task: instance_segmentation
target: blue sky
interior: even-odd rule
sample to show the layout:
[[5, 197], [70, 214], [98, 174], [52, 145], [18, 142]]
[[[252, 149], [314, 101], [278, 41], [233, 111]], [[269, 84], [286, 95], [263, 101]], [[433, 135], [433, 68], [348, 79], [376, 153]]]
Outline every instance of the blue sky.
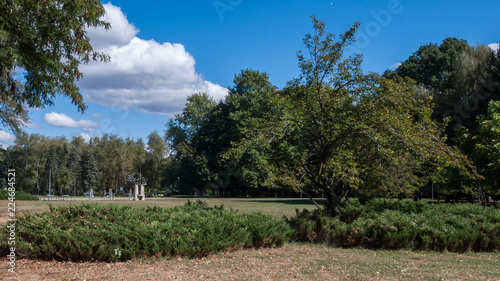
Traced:
[[[112, 25], [112, 31], [89, 30], [93, 46], [111, 55], [111, 62], [106, 64], [92, 64], [81, 67], [84, 77], [78, 84], [90, 108], [82, 116], [66, 98], [56, 98], [55, 106], [31, 112], [32, 123], [25, 130], [29, 133], [39, 133], [54, 137], [82, 135], [87, 138], [108, 133], [126, 137], [146, 139], [147, 135], [155, 130], [163, 134], [167, 121], [176, 113], [181, 111], [187, 96], [196, 92], [208, 92], [217, 100], [222, 99], [235, 74], [246, 68], [267, 72], [273, 84], [279, 87], [298, 75], [296, 52], [302, 48], [302, 39], [306, 33], [312, 33], [311, 14], [326, 22], [327, 31], [336, 34], [344, 32], [357, 20], [362, 24], [357, 36], [359, 40], [351, 50], [364, 54], [364, 71], [382, 72], [407, 58], [422, 44], [441, 41], [450, 36], [466, 39], [470, 44], [483, 44], [497, 46], [500, 41], [499, 17], [500, 1], [385, 0], [379, 1], [332, 0], [326, 1], [265, 1], [257, 0], [155, 1], [106, 1], [107, 19]], [[0, 143], [5, 146], [10, 144], [12, 132], [0, 130]]]

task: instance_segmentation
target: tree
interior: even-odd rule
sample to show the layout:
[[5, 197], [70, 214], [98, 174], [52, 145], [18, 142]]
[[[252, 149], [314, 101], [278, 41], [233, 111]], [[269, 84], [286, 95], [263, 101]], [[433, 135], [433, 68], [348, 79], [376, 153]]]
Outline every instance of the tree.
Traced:
[[82, 163], [82, 174], [83, 186], [84, 190], [96, 189], [97, 182], [98, 176], [98, 167], [94, 155], [92, 148], [89, 148], [84, 157]]
[[[106, 61], [110, 58], [103, 53], [95, 52], [92, 47], [86, 30], [90, 27], [103, 27], [107, 29], [111, 26], [100, 19], [106, 13], [100, 1], [94, 0], [57, 1], [53, 0], [39, 1], [5, 0], [0, 7], [0, 118], [2, 125], [7, 126], [18, 132], [22, 121], [27, 121], [25, 104], [30, 107], [42, 108], [46, 105], [52, 105], [54, 97], [58, 95], [69, 97], [72, 103], [77, 106], [78, 110], [83, 112], [86, 106], [75, 82], [84, 75], [79, 71], [79, 63], [87, 63], [91, 60], [98, 61]], [[16, 70], [21, 70], [24, 75], [24, 81], [19, 80], [16, 75]]]
[[165, 133], [165, 140], [171, 150], [172, 150], [174, 159], [177, 163], [176, 169], [179, 173], [174, 177], [177, 183], [177, 177], [181, 177], [184, 188], [182, 193], [191, 192], [187, 189], [195, 188], [202, 194], [205, 189], [205, 185], [210, 179], [210, 175], [214, 172], [209, 162], [217, 160], [213, 157], [213, 139], [218, 134], [209, 133], [205, 130], [212, 127], [205, 126], [213, 121], [213, 115], [217, 113], [217, 103], [205, 93], [198, 93], [188, 97], [185, 107], [181, 114], [176, 114], [175, 119], [171, 119], [167, 125], [167, 129]]
[[158, 133], [156, 130], [148, 135], [148, 152], [146, 158], [146, 168], [144, 172], [145, 175], [148, 179], [148, 188], [156, 192], [161, 188], [162, 176], [162, 171], [165, 167], [165, 163], [168, 151], [166, 144], [162, 137]]
[[[268, 158], [270, 155], [263, 154], [258, 146], [248, 146], [243, 149], [239, 147], [233, 147], [232, 143], [238, 143], [245, 135], [247, 130], [252, 130], [254, 120], [261, 120], [270, 118], [273, 114], [273, 110], [275, 106], [271, 103], [271, 98], [277, 91], [276, 87], [270, 83], [268, 74], [253, 70], [246, 69], [241, 71], [241, 73], [235, 76], [234, 84], [225, 100], [225, 104], [226, 109], [223, 114], [228, 120], [226, 127], [222, 133], [229, 142], [221, 153], [224, 158], [226, 163], [230, 163], [233, 171], [232, 177], [244, 186], [252, 188], [267, 187], [268, 179]], [[248, 194], [248, 189], [244, 191]]]
[[[275, 158], [287, 160], [273, 165], [275, 181], [288, 182], [297, 186], [309, 186], [315, 191], [323, 193], [327, 199], [326, 208], [334, 215], [342, 216], [340, 204], [350, 191], [354, 190], [371, 195], [409, 193], [417, 189], [422, 180], [416, 175], [424, 171], [424, 165], [448, 165], [463, 167], [468, 163], [461, 154], [445, 144], [439, 133], [439, 125], [430, 119], [432, 111], [428, 101], [416, 98], [413, 83], [401, 80], [394, 82], [381, 78], [374, 74], [364, 74], [361, 70], [362, 56], [358, 55], [345, 58], [342, 51], [353, 42], [358, 23], [341, 35], [336, 42], [333, 34], [325, 33], [325, 23], [312, 18], [316, 34], [305, 36], [304, 42], [311, 58], [306, 58], [302, 52], [297, 53], [302, 76], [292, 81], [273, 100], [273, 104], [282, 108], [281, 113], [271, 120], [255, 120], [256, 128], [251, 130], [241, 145], [244, 146], [251, 142], [258, 143], [274, 156], [278, 152], [286, 155]], [[282, 149], [276, 150], [280, 145]]]
[[68, 158], [66, 166], [70, 174], [73, 192], [73, 196], [77, 196], [77, 184], [81, 174], [81, 166], [80, 168], [81, 159], [80, 155], [79, 155], [75, 146], [71, 146], [71, 151]]
[[429, 88], [435, 89], [442, 92], [452, 87], [451, 77], [457, 68], [456, 64], [462, 52], [470, 48], [466, 40], [448, 37], [439, 45], [435, 43], [430, 43], [422, 46], [397, 68], [395, 72], [387, 71], [385, 74], [388, 79], [395, 76], [403, 77], [409, 77]]
[[[453, 73], [452, 80], [453, 86], [446, 98], [439, 105], [442, 109], [444, 117], [450, 116], [450, 120], [451, 129], [456, 129], [460, 126], [467, 128], [471, 133], [475, 133], [478, 127], [477, 117], [481, 115], [486, 115], [488, 110], [488, 105], [491, 100], [500, 100], [500, 81], [498, 80], [499, 70], [495, 68], [495, 63], [500, 59], [491, 49], [484, 45], [478, 45], [474, 48], [468, 48], [461, 53], [456, 64], [456, 68]], [[451, 136], [454, 133], [449, 132]]]
[[475, 138], [475, 146], [477, 154], [475, 158], [481, 174], [485, 177], [484, 184], [487, 191], [494, 193], [500, 192], [500, 182], [498, 176], [500, 173], [500, 101], [490, 101], [487, 115], [478, 117], [479, 124], [480, 124], [477, 136]]

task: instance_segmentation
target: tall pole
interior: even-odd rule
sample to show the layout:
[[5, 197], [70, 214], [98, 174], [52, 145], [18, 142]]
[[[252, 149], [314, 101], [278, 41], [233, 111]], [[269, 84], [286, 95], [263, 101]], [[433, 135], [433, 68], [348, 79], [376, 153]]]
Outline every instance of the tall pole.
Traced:
[[180, 177], [178, 177], [178, 191], [179, 195], [181, 195], [180, 188]]
[[140, 175], [139, 184], [142, 184], [142, 158], [141, 156], [140, 165]]
[[51, 169], [52, 165], [50, 160], [49, 169], [49, 191], [48, 198], [50, 201], [51, 197], [50, 199], [51, 195]]
[[432, 192], [431, 190], [432, 196], [432, 204], [434, 204], [434, 183], [432, 182], [431, 186]]

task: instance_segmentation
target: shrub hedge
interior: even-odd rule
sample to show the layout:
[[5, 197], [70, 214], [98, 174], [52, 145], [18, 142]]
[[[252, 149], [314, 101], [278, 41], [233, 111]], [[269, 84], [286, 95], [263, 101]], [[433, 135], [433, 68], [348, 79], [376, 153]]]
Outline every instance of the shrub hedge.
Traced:
[[[15, 194], [15, 200], [21, 200], [34, 201], [39, 200], [39, 197], [35, 195], [30, 194], [22, 191], [16, 191]], [[8, 190], [0, 190], [0, 200], [7, 200], [10, 198]]]
[[358, 247], [392, 249], [401, 249], [445, 251], [456, 252], [477, 251], [500, 251], [500, 210], [494, 208], [471, 204], [441, 205], [431, 205], [418, 202], [381, 199], [374, 199], [362, 204], [357, 200], [350, 200], [342, 202], [342, 218], [328, 216], [324, 209], [297, 211], [296, 216], [287, 220], [295, 231], [292, 240], [297, 241], [306, 241], [331, 244], [343, 247]]
[[[128, 260], [135, 257], [168, 256], [179, 255], [193, 257], [204, 256], [221, 250], [252, 247], [268, 247], [279, 246], [290, 239], [293, 231], [284, 220], [257, 213], [240, 213], [220, 207], [210, 207], [204, 202], [198, 201], [194, 203], [189, 202], [185, 205], [172, 208], [149, 207], [140, 209], [126, 206], [86, 204], [55, 208], [50, 207], [50, 211], [42, 214], [25, 214], [18, 221], [18, 233], [16, 239], [16, 249], [19, 256], [49, 260], [94, 261], [109, 261]], [[0, 232], [1, 240], [5, 241], [8, 230], [4, 228]], [[2, 254], [7, 254], [7, 242], [0, 245]]]

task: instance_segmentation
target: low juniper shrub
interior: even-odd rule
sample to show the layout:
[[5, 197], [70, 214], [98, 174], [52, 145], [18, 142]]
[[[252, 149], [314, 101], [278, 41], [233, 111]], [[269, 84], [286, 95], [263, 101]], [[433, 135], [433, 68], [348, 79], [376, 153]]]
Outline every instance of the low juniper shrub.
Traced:
[[291, 238], [295, 241], [322, 243], [326, 243], [343, 247], [361, 247], [379, 249], [406, 249], [460, 252], [475, 251], [500, 251], [500, 210], [475, 204], [431, 205], [413, 201], [380, 199], [369, 200], [364, 204], [352, 199], [342, 202], [341, 209], [342, 217], [331, 217], [328, 212], [323, 209], [296, 211], [296, 216], [286, 219], [295, 232]]
[[[41, 214], [25, 214], [18, 220], [16, 241], [18, 256], [50, 260], [93, 261], [109, 261], [128, 260], [135, 257], [180, 256], [196, 257], [205, 256], [222, 250], [255, 247], [269, 247], [280, 246], [289, 239], [293, 231], [284, 220], [259, 213], [240, 213], [220, 207], [210, 207], [204, 202], [199, 201], [172, 208], [147, 207], [142, 209], [125, 206], [86, 204], [55, 208], [51, 207], [49, 212]], [[0, 230], [0, 238], [5, 240], [8, 230], [4, 228]], [[3, 255], [8, 250], [6, 242], [0, 249]]]
[[[15, 200], [37, 201], [39, 198], [38, 196], [27, 193], [23, 191], [15, 191]], [[0, 190], [0, 200], [9, 200], [11, 197], [8, 190]]]

